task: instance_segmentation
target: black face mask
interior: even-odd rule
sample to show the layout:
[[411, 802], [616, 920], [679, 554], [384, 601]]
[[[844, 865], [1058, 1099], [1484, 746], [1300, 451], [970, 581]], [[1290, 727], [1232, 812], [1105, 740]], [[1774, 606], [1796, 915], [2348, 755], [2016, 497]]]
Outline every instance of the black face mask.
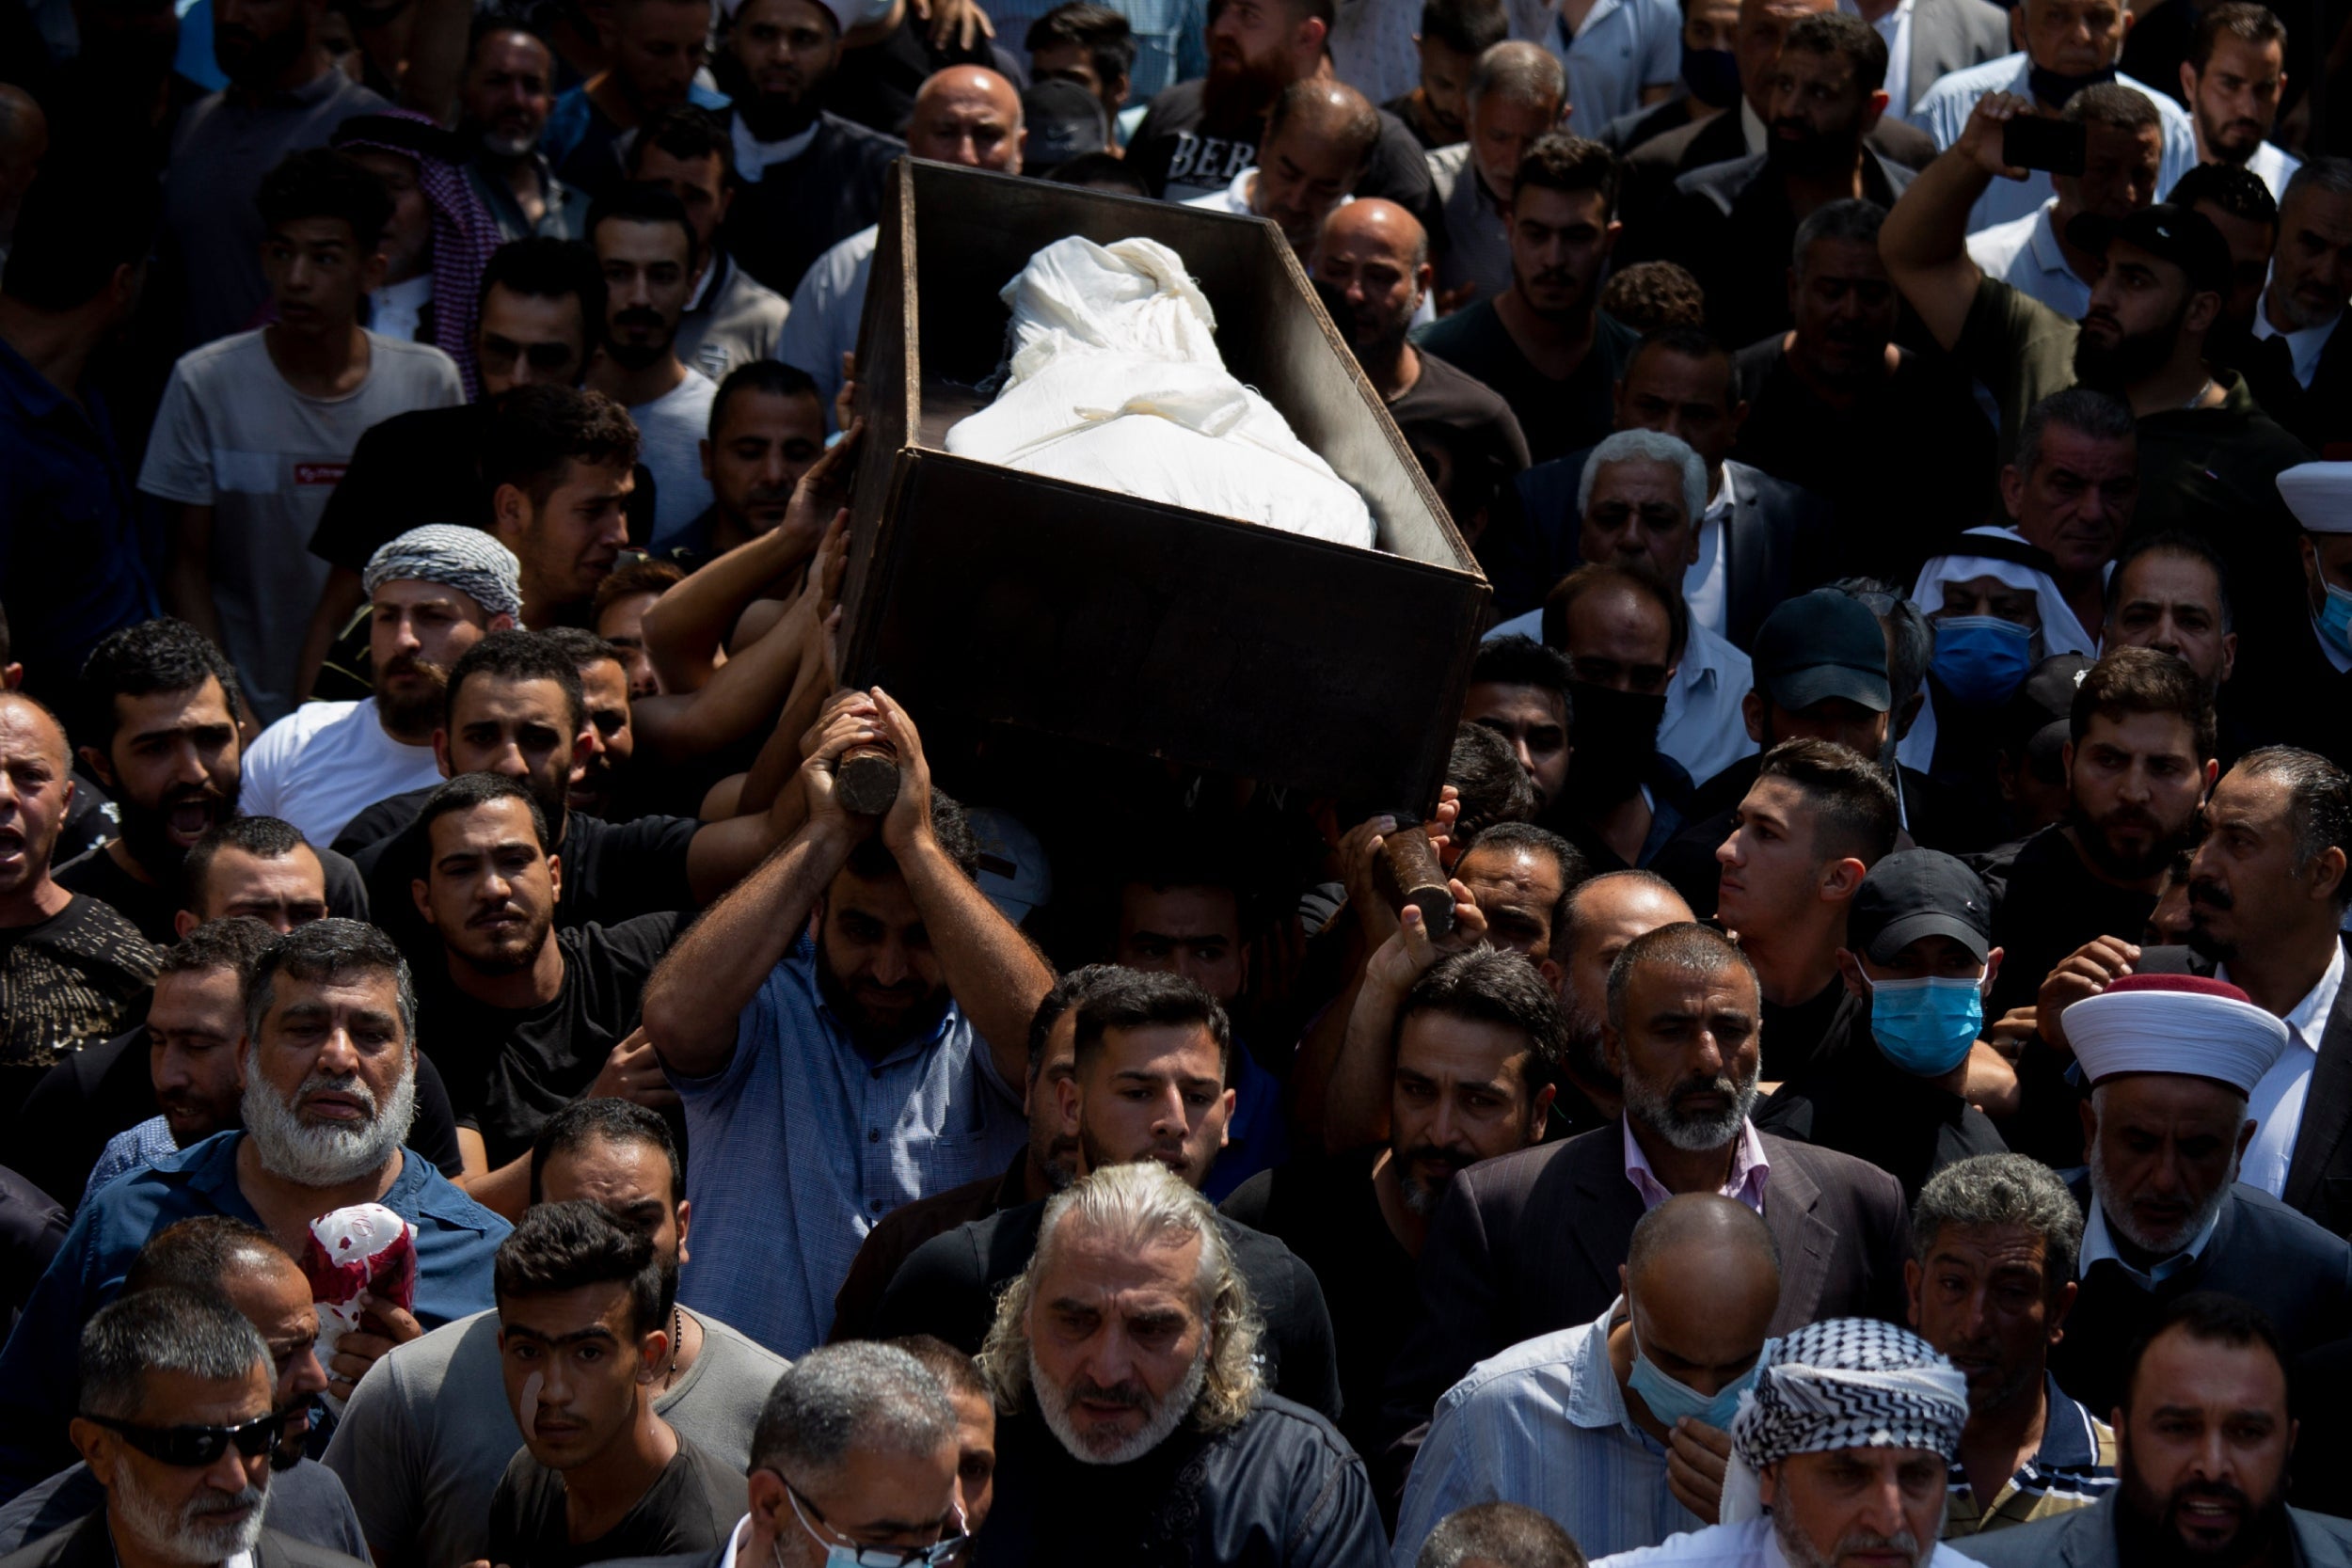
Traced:
[[1656, 753], [1656, 736], [1665, 709], [1666, 696], [1642, 694], [1572, 680], [1568, 684], [1572, 707], [1573, 756], [1564, 793], [1575, 802], [1608, 805], [1623, 800], [1641, 784]]
[[2062, 108], [2075, 94], [2086, 87], [2113, 82], [2118, 72], [2111, 67], [2102, 71], [2082, 75], [2064, 75], [2035, 65], [2030, 67], [2028, 79], [2029, 90], [2036, 100], [2050, 106]]
[[1681, 76], [1692, 96], [1704, 105], [1719, 109], [1730, 107], [1740, 100], [1741, 90], [1737, 55], [1730, 50], [1694, 50], [1686, 43], [1682, 46], [1680, 59]]

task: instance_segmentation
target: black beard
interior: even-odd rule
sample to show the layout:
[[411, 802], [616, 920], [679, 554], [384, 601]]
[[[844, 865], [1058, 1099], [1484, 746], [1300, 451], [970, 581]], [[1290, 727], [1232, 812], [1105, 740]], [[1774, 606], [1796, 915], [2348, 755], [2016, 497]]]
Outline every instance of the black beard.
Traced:
[[[169, 882], [176, 879], [188, 852], [171, 839], [167, 820], [172, 799], [168, 798], [157, 808], [148, 808], [126, 797], [117, 800], [122, 838], [132, 860], [160, 881]], [[235, 816], [241, 779], [225, 793], [206, 797], [215, 807], [214, 826]]]
[[614, 362], [625, 370], [633, 372], [646, 369], [671, 354], [674, 341], [674, 336], [655, 344], [627, 345], [609, 340], [604, 346], [605, 352]]
[[1246, 61], [1221, 73], [1214, 63], [1202, 83], [1203, 126], [1223, 131], [1257, 127], [1279, 92], [1290, 84], [1278, 68], [1253, 65]]
[[[2114, 1515], [2121, 1561], [2150, 1568], [2235, 1568], [2262, 1558], [2285, 1538], [2288, 1526], [2284, 1480], [2258, 1507], [2233, 1487], [2191, 1484], [2162, 1499], [2160, 1511], [2149, 1512], [2157, 1501], [2136, 1477], [2124, 1480]], [[2184, 1495], [2230, 1496], [2247, 1512], [2238, 1535], [2224, 1547], [2202, 1551], [2186, 1544], [2177, 1528], [2180, 1497]]]
[[2134, 857], [2119, 853], [2110, 846], [2097, 825], [2079, 805], [2070, 802], [2067, 818], [2085, 855], [2100, 869], [2121, 880], [2137, 880], [2150, 877], [2169, 864], [2176, 855], [2191, 842], [2194, 830], [2185, 830], [2167, 834], [2149, 817], [2158, 835], [2145, 851]]
[[2171, 356], [2183, 317], [2177, 314], [2171, 323], [2154, 332], [2122, 336], [2112, 345], [2101, 346], [2087, 336], [2078, 337], [2072, 359], [2080, 383], [2121, 396], [2127, 388], [2156, 373]]

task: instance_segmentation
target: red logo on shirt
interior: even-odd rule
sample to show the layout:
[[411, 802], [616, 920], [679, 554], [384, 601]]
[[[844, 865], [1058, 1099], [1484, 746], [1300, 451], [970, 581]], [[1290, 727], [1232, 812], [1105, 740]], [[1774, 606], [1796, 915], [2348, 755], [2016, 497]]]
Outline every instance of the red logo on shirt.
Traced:
[[339, 483], [346, 471], [347, 463], [297, 463], [293, 467], [297, 485], [334, 485]]

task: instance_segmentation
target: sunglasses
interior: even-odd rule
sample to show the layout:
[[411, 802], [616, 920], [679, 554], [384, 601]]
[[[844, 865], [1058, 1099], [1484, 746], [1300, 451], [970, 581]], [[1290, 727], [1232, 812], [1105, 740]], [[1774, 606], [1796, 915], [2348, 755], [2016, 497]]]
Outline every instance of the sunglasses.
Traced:
[[290, 1417], [287, 1412], [274, 1412], [233, 1426], [182, 1425], [162, 1428], [140, 1425], [110, 1418], [89, 1417], [94, 1423], [119, 1433], [131, 1447], [168, 1466], [199, 1469], [215, 1463], [231, 1445], [245, 1458], [257, 1458], [270, 1452], [280, 1440]]

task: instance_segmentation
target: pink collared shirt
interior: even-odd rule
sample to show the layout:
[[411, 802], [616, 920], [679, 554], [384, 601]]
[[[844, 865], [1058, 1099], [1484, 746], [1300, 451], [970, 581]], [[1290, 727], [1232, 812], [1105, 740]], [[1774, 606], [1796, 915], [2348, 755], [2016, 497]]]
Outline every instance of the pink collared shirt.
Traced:
[[[1721, 1195], [1742, 1203], [1762, 1215], [1771, 1166], [1758, 1134], [1752, 1122], [1743, 1118], [1740, 1139], [1735, 1147], [1729, 1178], [1721, 1190]], [[1630, 1127], [1629, 1118], [1622, 1118], [1626, 1177], [1642, 1197], [1645, 1212], [1656, 1208], [1673, 1196], [1657, 1178]]]

